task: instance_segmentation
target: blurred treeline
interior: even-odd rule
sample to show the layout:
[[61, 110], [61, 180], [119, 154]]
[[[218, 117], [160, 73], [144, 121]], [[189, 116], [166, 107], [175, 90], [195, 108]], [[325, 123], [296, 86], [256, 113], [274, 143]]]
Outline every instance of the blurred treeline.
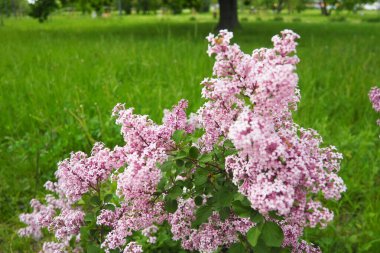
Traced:
[[[216, 16], [219, 9], [218, 0], [0, 0], [0, 15], [11, 16], [29, 15], [38, 19], [42, 22], [45, 21], [50, 13], [56, 10], [60, 10], [66, 12], [80, 12], [84, 14], [91, 14], [94, 16], [106, 15], [116, 10], [121, 15], [140, 14], [144, 15], [162, 13], [181, 14], [185, 8], [195, 13], [213, 12]], [[237, 0], [239, 10], [248, 11], [254, 13], [263, 10], [268, 10], [276, 13], [280, 13], [286, 11], [290, 13], [297, 12], [301, 12], [309, 8], [317, 9], [321, 9], [321, 15], [329, 15], [334, 11], [347, 10], [355, 12], [363, 8], [364, 4], [373, 3], [377, 1], [380, 6], [380, 0]]]

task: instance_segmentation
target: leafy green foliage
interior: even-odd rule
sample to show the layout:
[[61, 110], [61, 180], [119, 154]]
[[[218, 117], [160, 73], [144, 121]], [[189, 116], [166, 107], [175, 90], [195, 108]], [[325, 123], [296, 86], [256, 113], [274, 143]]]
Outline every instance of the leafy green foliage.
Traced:
[[30, 16], [38, 19], [40, 21], [38, 22], [43, 22], [47, 20], [48, 17], [51, 13], [53, 11], [57, 8], [58, 8], [58, 5], [56, 0], [37, 0], [32, 4], [31, 5]]
[[245, 248], [243, 244], [239, 242], [237, 243], [236, 243], [232, 245], [231, 246], [228, 251], [228, 253], [240, 253], [245, 252]]
[[211, 216], [213, 211], [212, 206], [206, 205], [199, 207], [196, 211], [196, 219], [192, 222], [193, 227], [198, 227], [203, 223], [207, 222], [208, 218]]
[[281, 228], [276, 223], [272, 222], [266, 222], [263, 227], [262, 230], [262, 238], [266, 245], [270, 247], [280, 247], [284, 238], [284, 236]]
[[246, 204], [239, 200], [237, 200], [232, 203], [232, 207], [235, 213], [241, 217], [246, 218], [250, 217], [253, 212], [249, 205]]
[[255, 226], [257, 227], [252, 227], [247, 233], [247, 239], [249, 243], [252, 247], [255, 247], [257, 244], [259, 237], [261, 233], [261, 227]]
[[[250, 218], [257, 225], [249, 230], [246, 235], [240, 235], [241, 242], [235, 244], [230, 247], [229, 252], [248, 252], [252, 249], [264, 250], [262, 249], [280, 248], [283, 238], [282, 232], [276, 223], [266, 222], [262, 215], [252, 209], [251, 205], [247, 198], [238, 192], [237, 187], [230, 181], [230, 175], [224, 170], [224, 163], [226, 156], [234, 154], [235, 150], [231, 142], [227, 141], [222, 145], [215, 145], [213, 151], [208, 153], [201, 153], [193, 143], [196, 142], [201, 133], [187, 134], [183, 131], [176, 131], [172, 137], [176, 147], [167, 161], [159, 165], [163, 173], [163, 176], [159, 185], [157, 195], [159, 198], [161, 193], [165, 193], [164, 201], [166, 211], [173, 213], [178, 209], [178, 199], [192, 197], [197, 207], [195, 211], [195, 218], [192, 222], [192, 228], [199, 228], [203, 223], [207, 223], [210, 217], [214, 212], [218, 212], [221, 220], [225, 220], [233, 213], [243, 218]], [[176, 179], [179, 175], [182, 179]], [[274, 218], [277, 214], [271, 214]]]
[[176, 200], [174, 199], [167, 199], [169, 200], [165, 201], [165, 207], [166, 211], [170, 213], [174, 213], [177, 209], [178, 208], [178, 204]]

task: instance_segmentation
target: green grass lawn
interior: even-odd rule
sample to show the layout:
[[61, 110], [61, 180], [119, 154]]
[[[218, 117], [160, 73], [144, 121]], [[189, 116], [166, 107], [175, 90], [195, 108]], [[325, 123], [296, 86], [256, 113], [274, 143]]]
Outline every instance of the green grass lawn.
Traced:
[[[204, 77], [211, 76], [213, 61], [206, 54], [207, 43], [203, 38], [213, 29], [214, 21], [208, 16], [197, 16], [195, 21], [191, 21], [189, 15], [178, 17], [116, 17], [94, 20], [79, 16], [65, 17], [61, 15], [42, 25], [28, 18], [5, 20], [5, 26], [0, 28], [0, 252], [34, 252], [37, 246], [32, 240], [18, 238], [15, 231], [23, 225], [18, 222], [18, 214], [29, 210], [28, 202], [31, 198], [43, 196], [43, 183], [53, 177], [57, 162], [68, 156], [71, 151], [80, 150], [89, 151], [94, 140], [100, 140], [111, 146], [121, 142], [119, 131], [110, 116], [113, 106], [120, 101], [134, 107], [137, 113], [148, 114], [157, 122], [162, 118], [162, 109], [172, 107], [181, 97], [190, 100], [190, 111], [196, 110], [201, 104], [199, 83]], [[335, 211], [335, 220], [324, 230], [307, 230], [306, 238], [320, 245], [325, 252], [380, 252], [380, 142], [378, 138], [380, 131], [375, 122], [378, 115], [371, 109], [367, 94], [371, 86], [380, 84], [380, 23], [360, 23], [360, 16], [350, 16], [346, 22], [332, 22], [318, 15], [305, 13], [296, 23], [291, 15], [285, 15], [284, 21], [273, 21], [272, 16], [261, 15], [261, 22], [255, 17], [243, 15], [242, 30], [237, 31], [235, 41], [248, 53], [258, 47], [271, 46], [270, 38], [284, 28], [290, 28], [301, 35], [298, 51], [301, 62], [298, 69], [302, 99], [296, 119], [302, 126], [313, 128], [319, 131], [327, 144], [334, 144], [344, 155], [341, 174], [348, 188], [341, 201], [327, 204]]]

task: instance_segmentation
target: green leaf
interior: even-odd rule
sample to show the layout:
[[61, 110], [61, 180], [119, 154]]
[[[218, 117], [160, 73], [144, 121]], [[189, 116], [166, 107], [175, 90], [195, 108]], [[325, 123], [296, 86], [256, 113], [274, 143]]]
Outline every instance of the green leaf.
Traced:
[[214, 197], [211, 197], [207, 198], [207, 202], [206, 200], [207, 205], [212, 206], [215, 204], [215, 198]]
[[226, 148], [230, 148], [234, 149], [235, 147], [231, 140], [226, 140], [224, 143], [224, 147]]
[[226, 156], [234, 155], [238, 153], [239, 152], [235, 149], [229, 149], [225, 151], [224, 154]]
[[181, 150], [176, 154], [175, 159], [181, 159], [187, 157], [187, 153], [183, 150]]
[[245, 252], [245, 249], [242, 243], [241, 242], [237, 242], [239, 243], [232, 244], [229, 249], [228, 252], [229, 253], [241, 253]]
[[230, 209], [229, 207], [226, 207], [222, 208], [219, 212], [220, 217], [222, 221], [225, 221], [230, 215], [231, 210]]
[[199, 159], [200, 162], [202, 163], [206, 163], [212, 161], [213, 157], [213, 154], [212, 153], [209, 153], [202, 155]]
[[244, 206], [251, 208], [251, 204], [249, 200], [247, 199], [248, 198], [242, 195], [243, 194], [237, 193], [243, 197], [241, 201]]
[[165, 210], [170, 213], [174, 213], [177, 209], [178, 208], [178, 204], [176, 200], [174, 199], [168, 199], [170, 200], [166, 200], [164, 206], [165, 206]]
[[173, 161], [169, 160], [170, 161], [167, 161], [160, 165], [159, 166], [162, 171], [170, 171], [173, 167], [174, 164]]
[[111, 201], [113, 197], [113, 194], [107, 194], [106, 196], [105, 194], [104, 201], [105, 203], [106, 201], [106, 203]]
[[182, 188], [178, 185], [176, 185], [170, 189], [168, 195], [169, 198], [174, 199], [178, 198], [183, 192]]
[[264, 218], [260, 213], [256, 212], [257, 213], [252, 213], [250, 216], [250, 220], [255, 223], [262, 223], [264, 220]]
[[73, 236], [70, 240], [69, 243], [70, 247], [74, 248], [76, 243], [76, 237]]
[[261, 233], [260, 227], [253, 227], [247, 232], [246, 236], [248, 241], [252, 247], [255, 247], [257, 244], [259, 237]]
[[184, 139], [185, 133], [183, 130], [177, 130], [173, 133], [172, 138], [176, 143], [177, 144]]
[[190, 178], [186, 180], [185, 180], [183, 184], [185, 188], [186, 187], [187, 189], [191, 189], [193, 186], [192, 180]]
[[239, 216], [245, 218], [251, 217], [250, 216], [253, 210], [251, 207], [244, 205], [242, 201], [236, 200], [238, 201], [233, 201], [232, 204], [233, 211]]
[[184, 161], [182, 159], [178, 159], [177, 161], [176, 159], [176, 164], [178, 167], [182, 167], [184, 165]]
[[285, 219], [281, 216], [277, 215], [278, 214], [274, 211], [270, 211], [269, 214], [269, 216], [277, 220], [283, 220]]
[[95, 215], [92, 213], [87, 213], [84, 218], [85, 221], [90, 222], [94, 221], [95, 219]]
[[271, 248], [267, 246], [261, 238], [260, 238], [257, 243], [257, 244], [254, 248], [254, 252], [257, 253], [269, 253], [271, 252]]
[[196, 218], [194, 222], [193, 221], [193, 225], [198, 226], [208, 221], [208, 219], [212, 214], [212, 207], [207, 205], [206, 205], [199, 207], [196, 211]]
[[160, 180], [160, 181], [157, 186], [158, 190], [162, 191], [165, 190], [165, 186], [167, 185], [167, 179], [164, 175]]
[[203, 198], [200, 196], [196, 196], [198, 197], [195, 197], [194, 201], [197, 206], [198, 206], [202, 205], [203, 201]]
[[97, 253], [101, 252], [101, 250], [98, 246], [93, 244], [89, 244], [88, 246], [87, 244], [86, 251], [88, 253]]
[[92, 205], [99, 206], [101, 205], [101, 201], [99, 197], [100, 196], [93, 196], [92, 198], [91, 196], [90, 202]]
[[80, 233], [81, 239], [85, 241], [89, 236], [89, 228], [86, 226], [82, 226], [80, 229]]
[[192, 146], [189, 151], [189, 156], [194, 159], [197, 159], [199, 155], [199, 151], [198, 148], [194, 147], [195, 146]]
[[226, 207], [230, 206], [232, 201], [234, 198], [234, 192], [230, 189], [226, 187], [221, 189], [215, 193], [216, 206], [219, 207]]
[[208, 178], [208, 172], [205, 170], [201, 168], [199, 168], [195, 171], [194, 176], [194, 182], [195, 186], [199, 186], [205, 184], [207, 182]]
[[279, 225], [273, 222], [266, 222], [263, 227], [262, 232], [262, 238], [266, 245], [270, 247], [280, 247], [282, 244], [284, 237], [283, 231], [282, 230], [279, 226]]
[[115, 206], [112, 204], [106, 204], [104, 207], [104, 209], [111, 210], [111, 211], [115, 211]]

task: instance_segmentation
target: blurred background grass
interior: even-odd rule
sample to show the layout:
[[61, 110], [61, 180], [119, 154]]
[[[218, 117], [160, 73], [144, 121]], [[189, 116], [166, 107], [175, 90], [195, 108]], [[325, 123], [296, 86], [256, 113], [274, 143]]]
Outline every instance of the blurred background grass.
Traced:
[[[159, 123], [164, 108], [169, 108], [181, 98], [189, 99], [191, 111], [195, 111], [202, 103], [199, 83], [205, 77], [211, 76], [213, 60], [206, 55], [207, 42], [203, 38], [213, 29], [215, 22], [207, 15], [197, 15], [195, 19], [188, 15], [165, 17], [152, 16], [126, 17], [113, 17], [106, 19], [92, 19], [88, 17], [55, 15], [43, 26], [28, 18], [7, 19], [4, 26], [0, 28], [0, 244], [0, 252], [31, 252], [37, 250], [35, 241], [17, 238], [16, 230], [22, 226], [18, 221], [18, 214], [29, 210], [29, 199], [43, 195], [43, 182], [53, 178], [57, 162], [67, 157], [71, 151], [83, 150], [89, 153], [93, 140], [102, 141], [109, 146], [121, 143], [119, 131], [110, 115], [114, 105], [120, 101], [136, 108], [136, 113], [148, 114]], [[295, 116], [298, 124], [318, 130], [324, 138], [326, 144], [335, 144], [344, 155], [341, 174], [348, 188], [341, 201], [328, 204], [336, 214], [335, 220], [324, 230], [306, 230], [306, 238], [320, 245], [325, 252], [380, 252], [380, 171], [380, 148], [378, 136], [380, 131], [375, 122], [378, 115], [371, 109], [367, 94], [371, 86], [380, 84], [380, 23], [364, 23], [356, 16], [349, 16], [342, 22], [333, 22], [329, 19], [306, 11], [296, 19], [291, 15], [284, 15], [280, 20], [270, 14], [254, 17], [241, 17], [242, 29], [235, 32], [235, 41], [249, 54], [254, 48], [271, 46], [270, 38], [285, 28], [289, 28], [301, 35], [297, 54], [301, 59], [298, 69], [302, 99], [299, 109]]]

